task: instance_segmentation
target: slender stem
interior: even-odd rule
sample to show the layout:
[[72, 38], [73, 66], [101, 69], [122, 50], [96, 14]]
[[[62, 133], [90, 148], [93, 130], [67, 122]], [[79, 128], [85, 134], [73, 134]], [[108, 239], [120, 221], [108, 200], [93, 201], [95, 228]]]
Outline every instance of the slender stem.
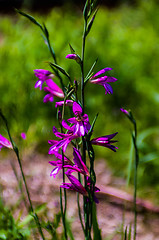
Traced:
[[[84, 24], [84, 28], [82, 42], [82, 46], [81, 63], [81, 96], [82, 110], [83, 115], [85, 111], [85, 104], [84, 87], [85, 87], [84, 80], [84, 61], [85, 51], [86, 37], [87, 21], [85, 18]], [[90, 220], [89, 218], [90, 208], [88, 198], [84, 196], [84, 211], [85, 229], [85, 240], [89, 240], [91, 239], [91, 235], [89, 225]], [[83, 145], [82, 152], [82, 158], [84, 163], [86, 164], [86, 141], [84, 137], [82, 137], [82, 147]], [[84, 178], [85, 182], [85, 187], [87, 191], [87, 181], [86, 177]]]
[[77, 193], [77, 201], [78, 209], [78, 213], [80, 221], [82, 227], [83, 233], [84, 231], [84, 227], [82, 219], [81, 210], [79, 200], [79, 193]]
[[[62, 191], [61, 187], [60, 190], [60, 201], [61, 209], [62, 219], [64, 230], [65, 238], [66, 240], [68, 239], [67, 235], [66, 220], [66, 216], [67, 202], [67, 198], [66, 191], [65, 187], [63, 190], [64, 194], [64, 208], [63, 206]], [[63, 165], [64, 167], [64, 154], [63, 150], [61, 150], [62, 154], [62, 169], [63, 179], [63, 183], [65, 183], [65, 171]], [[64, 113], [65, 103], [64, 101], [63, 109], [62, 120], [64, 116], [63, 117]], [[63, 128], [61, 124], [60, 125], [62, 134], [63, 132]]]
[[63, 208], [63, 204], [62, 195], [62, 190], [60, 187], [60, 202], [61, 212], [63, 225], [64, 229], [65, 239], [67, 240], [68, 239], [67, 236], [66, 225], [65, 216]]
[[0, 114], [2, 118], [5, 123], [7, 129], [8, 135], [10, 139], [11, 143], [13, 147], [13, 149], [16, 155], [19, 165], [22, 176], [22, 177], [26, 191], [30, 207], [30, 209], [31, 211], [37, 226], [40, 234], [43, 240], [45, 240], [45, 238], [42, 231], [41, 225], [39, 219], [37, 215], [34, 211], [32, 203], [30, 196], [30, 195], [26, 181], [22, 166], [20, 157], [19, 156], [19, 151], [17, 147], [14, 143], [12, 138], [10, 132], [8, 125], [8, 123], [5, 117], [0, 110]]
[[[55, 52], [53, 48], [51, 46], [49, 37], [47, 36], [43, 30], [42, 30], [46, 37], [48, 47], [50, 52], [55, 64], [57, 64], [57, 62]], [[65, 87], [64, 86], [62, 77], [60, 75], [58, 70], [54, 69], [56, 76], [59, 78], [63, 92], [65, 89]]]
[[134, 123], [134, 130], [135, 134], [134, 139], [135, 155], [135, 165], [134, 180], [134, 240], [136, 240], [137, 226], [137, 209], [136, 205], [137, 189], [137, 173], [138, 169], [139, 157], [137, 145], [137, 128], [135, 120]]
[[82, 47], [81, 62], [81, 100], [83, 112], [84, 115], [84, 102], [85, 104], [84, 99], [84, 85], [85, 87], [84, 82], [84, 59], [85, 49], [86, 37], [86, 33], [87, 21], [85, 21], [84, 25], [84, 29], [82, 43]]
[[13, 161], [10, 161], [10, 163], [12, 167], [13, 171], [18, 183], [19, 187], [22, 197], [22, 198], [24, 202], [24, 204], [26, 208], [28, 211], [29, 212], [27, 201], [26, 202], [25, 196], [23, 191], [22, 182], [18, 175], [18, 174], [14, 165]]

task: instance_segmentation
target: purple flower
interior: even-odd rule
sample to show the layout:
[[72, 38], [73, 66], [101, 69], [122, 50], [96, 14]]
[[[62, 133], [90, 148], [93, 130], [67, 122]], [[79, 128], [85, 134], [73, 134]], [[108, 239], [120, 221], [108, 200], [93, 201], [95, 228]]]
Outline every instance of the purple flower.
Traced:
[[71, 59], [77, 60], [76, 59], [79, 57], [75, 54], [68, 54], [66, 57], [66, 58]]
[[73, 152], [74, 160], [73, 158], [76, 167], [77, 165], [78, 167], [81, 171], [81, 173], [85, 174], [83, 175], [88, 175], [89, 173], [88, 169], [83, 161], [81, 156], [80, 151], [75, 148], [73, 148]]
[[52, 154], [54, 154], [58, 160], [56, 161], [50, 161], [49, 163], [55, 167], [52, 171], [50, 175], [55, 177], [58, 172], [63, 168], [65, 168], [69, 169], [69, 173], [72, 172], [78, 172], [82, 174], [87, 175], [89, 174], [89, 172], [86, 166], [82, 160], [79, 150], [78, 151], [75, 147], [73, 150], [74, 159], [74, 164], [66, 157], [64, 155], [64, 165], [63, 162], [62, 155], [55, 151], [52, 151]]
[[91, 140], [91, 142], [93, 145], [97, 145], [101, 146], [106, 147], [114, 151], [115, 153], [117, 148], [118, 150], [118, 148], [113, 145], [110, 144], [114, 143], [118, 141], [111, 140], [112, 138], [116, 136], [117, 132], [116, 133], [109, 135], [107, 135], [100, 137], [95, 138]]
[[64, 94], [60, 87], [56, 84], [50, 79], [49, 79], [46, 81], [47, 87], [44, 87], [44, 91], [48, 92], [48, 94], [44, 97], [43, 101], [44, 103], [49, 102], [47, 101], [53, 102], [54, 98], [54, 96], [61, 98], [64, 98]]
[[[83, 195], [85, 196], [89, 196], [88, 195], [87, 191], [79, 181], [77, 178], [72, 175], [71, 176], [71, 172], [73, 171], [69, 170], [64, 174], [66, 174], [70, 182], [71, 183], [63, 183], [60, 187], [64, 188], [78, 192]], [[96, 192], [98, 192], [101, 190], [95, 186], [94, 189], [91, 189], [91, 181], [90, 177], [87, 176], [86, 178], [87, 182], [87, 186], [91, 191], [93, 194], [93, 198], [96, 203], [98, 203], [98, 200], [94, 194]], [[94, 192], [92, 192], [93, 190]]]
[[89, 119], [87, 114], [82, 115], [82, 109], [80, 105], [76, 102], [74, 102], [73, 105], [72, 109], [75, 116], [75, 117], [68, 119], [67, 121], [73, 124], [74, 128], [74, 134], [77, 134], [80, 138], [80, 136], [84, 136], [86, 132], [87, 134], [91, 127], [91, 126], [89, 122]]
[[22, 132], [21, 135], [21, 136], [25, 141], [26, 137], [26, 133]]
[[109, 71], [113, 69], [111, 68], [105, 68], [101, 70], [94, 75], [90, 78], [90, 82], [96, 84], [102, 85], [105, 89], [106, 90], [105, 93], [106, 95], [107, 93], [111, 94], [113, 93], [113, 89], [112, 88], [108, 83], [109, 82], [113, 82], [117, 81], [117, 79], [113, 77], [109, 76], [103, 76], [97, 77], [102, 74], [103, 74], [107, 71]]
[[62, 133], [58, 132], [56, 128], [54, 126], [53, 128], [53, 132], [57, 138], [58, 137], [62, 139], [63, 140], [58, 141], [54, 140], [49, 140], [48, 142], [53, 145], [51, 147], [49, 150], [49, 154], [52, 154], [52, 152], [57, 151], [58, 151], [61, 147], [64, 152], [65, 152], [68, 145], [73, 139], [78, 138], [78, 135], [76, 134], [74, 134], [74, 126], [70, 127], [65, 121], [64, 119], [62, 122], [62, 126], [66, 129], [68, 130], [66, 134], [64, 133]]
[[51, 171], [50, 176], [53, 176], [55, 179], [55, 177], [60, 170], [66, 165], [68, 165], [68, 166], [72, 164], [70, 160], [66, 157], [64, 155], [64, 166], [63, 163], [63, 159], [62, 155], [57, 152], [52, 152], [52, 154], [54, 154], [58, 160], [54, 161], [49, 161], [49, 163], [53, 166], [55, 166], [55, 168]]
[[[73, 105], [73, 101], [71, 100], [66, 100], [65, 102], [65, 106], [72, 106]], [[64, 105], [64, 101], [59, 101], [61, 102], [56, 102], [55, 105], [56, 109], [58, 107], [60, 107]]]
[[87, 192], [86, 190], [76, 177], [75, 177], [69, 173], [69, 170], [66, 175], [67, 175], [68, 178], [71, 183], [64, 183], [59, 187], [68, 189], [73, 190], [80, 193], [85, 196], [87, 196]]
[[81, 156], [80, 151], [75, 148], [73, 148], [73, 152], [74, 160], [73, 158], [74, 163], [73, 167], [72, 165], [64, 165], [64, 167], [72, 171], [68, 171], [70, 172], [78, 172], [84, 175], [89, 175], [89, 172], [86, 166], [83, 161]]
[[119, 109], [124, 113], [124, 114], [129, 115], [129, 112], [126, 110], [122, 108]]
[[2, 147], [3, 149], [4, 147], [8, 148], [13, 149], [13, 147], [10, 141], [4, 137], [0, 134], [0, 151]]
[[39, 87], [40, 89], [41, 90], [42, 90], [42, 86], [44, 82], [45, 81], [49, 79], [54, 78], [54, 76], [50, 71], [41, 69], [35, 69], [34, 71], [36, 78], [37, 76], [39, 80], [36, 82], [35, 87], [35, 88]]

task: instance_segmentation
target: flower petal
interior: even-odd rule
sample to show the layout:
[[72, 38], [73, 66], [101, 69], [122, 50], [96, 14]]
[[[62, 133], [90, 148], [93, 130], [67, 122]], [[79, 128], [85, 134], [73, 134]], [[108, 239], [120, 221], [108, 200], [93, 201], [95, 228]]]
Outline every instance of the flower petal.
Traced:
[[73, 102], [73, 107], [72, 108], [74, 115], [81, 115], [82, 113], [82, 108], [77, 102]]
[[109, 71], [113, 69], [108, 67], [106, 68], [105, 68], [97, 72], [96, 74], [91, 77], [91, 79], [95, 78], [95, 77], [105, 73], [107, 71]]

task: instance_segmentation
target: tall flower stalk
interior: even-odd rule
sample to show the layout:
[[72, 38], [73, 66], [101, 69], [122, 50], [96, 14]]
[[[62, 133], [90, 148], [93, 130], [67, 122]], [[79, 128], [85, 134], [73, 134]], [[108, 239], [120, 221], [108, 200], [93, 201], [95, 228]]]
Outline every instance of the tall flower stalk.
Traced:
[[[81, 79], [79, 82], [72, 79], [65, 69], [58, 65], [57, 64], [55, 52], [50, 44], [49, 33], [45, 25], [41, 25], [35, 18], [25, 13], [18, 11], [21, 14], [26, 17], [39, 27], [42, 31], [50, 52], [54, 62], [47, 62], [51, 68], [51, 71], [40, 69], [33, 70], [38, 80], [35, 85], [35, 89], [38, 87], [48, 93], [43, 100], [46, 105], [48, 101], [53, 102], [55, 98], [62, 98], [62, 101], [56, 102], [57, 113], [59, 125], [59, 128], [53, 127], [52, 131], [56, 139], [50, 140], [47, 142], [51, 145], [48, 153], [55, 156], [57, 160], [48, 162], [54, 167], [50, 175], [51, 177], [55, 177], [62, 170], [62, 182], [60, 186], [60, 200], [62, 220], [64, 231], [64, 238], [68, 240], [67, 217], [67, 197], [66, 193], [67, 189], [77, 192], [77, 202], [79, 217], [85, 240], [101, 239], [101, 234], [98, 225], [96, 213], [96, 208], [95, 204], [99, 202], [95, 193], [101, 190], [96, 185], [96, 175], [94, 167], [95, 155], [93, 145], [103, 146], [115, 152], [116, 152], [117, 147], [112, 145], [118, 141], [112, 140], [116, 135], [116, 133], [99, 137], [93, 138], [94, 130], [98, 114], [94, 117], [94, 121], [91, 123], [89, 119], [89, 115], [85, 113], [85, 86], [92, 83], [104, 86], [106, 93], [112, 94], [113, 92], [112, 87], [107, 83], [118, 81], [114, 77], [106, 76], [104, 72], [112, 70], [112, 68], [106, 67], [94, 74], [93, 70], [97, 62], [97, 59], [91, 67], [87, 75], [85, 73], [85, 53], [87, 36], [92, 28], [97, 11], [97, 0], [86, 0], [83, 12], [84, 22], [84, 27], [82, 39], [81, 56], [79, 56], [70, 44], [70, 52], [65, 58], [76, 61], [79, 66], [81, 73]], [[73, 157], [68, 159], [67, 155], [68, 145], [73, 147]], [[65, 108], [69, 108], [71, 117], [66, 120], [65, 112]], [[83, 195], [83, 210], [79, 200], [79, 195]], [[62, 76], [67, 79], [65, 85]], [[58, 79], [61, 83], [59, 88]], [[81, 96], [79, 101], [78, 96]]]
[[134, 170], [134, 235], [133, 239], [136, 240], [137, 226], [137, 206], [136, 202], [137, 194], [137, 185], [138, 171], [139, 159], [139, 155], [137, 143], [137, 126], [136, 121], [131, 111], [128, 111], [122, 108], [121, 107], [121, 111], [126, 115], [133, 125], [134, 130], [132, 134], [132, 136], [133, 144], [135, 153]]

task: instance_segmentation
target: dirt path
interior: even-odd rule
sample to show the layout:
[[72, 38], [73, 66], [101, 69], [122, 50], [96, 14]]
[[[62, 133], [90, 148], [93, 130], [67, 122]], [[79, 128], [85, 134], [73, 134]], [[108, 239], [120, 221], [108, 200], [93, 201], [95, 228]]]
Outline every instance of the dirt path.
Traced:
[[[99, 160], [95, 166], [97, 175], [97, 186], [101, 188], [102, 194], [98, 194], [99, 202], [97, 206], [98, 219], [99, 225], [102, 230], [103, 239], [109, 236], [114, 240], [122, 239], [119, 234], [124, 216], [124, 225], [127, 226], [133, 222], [133, 214], [130, 208], [124, 211], [124, 207], [123, 200], [118, 201], [116, 198], [111, 198], [104, 192], [107, 186], [112, 186], [119, 189], [123, 187], [125, 184], [122, 179], [112, 177], [111, 171], [107, 168], [104, 160]], [[43, 203], [47, 203], [47, 215], [51, 221], [55, 212], [56, 213], [60, 210], [59, 201], [59, 187], [61, 183], [61, 178], [57, 176], [55, 179], [49, 176], [52, 169], [52, 166], [47, 162], [50, 160], [50, 156], [37, 155], [32, 154], [31, 157], [28, 156], [24, 158], [23, 163], [24, 170], [27, 180], [32, 200], [35, 205]], [[17, 181], [11, 166], [11, 160], [15, 166], [19, 174], [19, 168], [17, 164], [16, 159], [8, 156], [6, 159], [0, 159], [0, 182], [3, 192], [3, 198], [7, 206], [15, 206], [20, 197], [20, 191], [18, 190]], [[138, 213], [137, 240], [159, 240], [159, 214], [153, 214], [148, 211]], [[84, 239], [78, 217], [76, 199], [76, 194], [72, 192], [68, 192], [68, 216], [72, 221], [72, 227], [74, 234], [75, 240], [82, 240]], [[25, 207], [21, 202], [20, 207], [16, 212], [15, 217], [22, 208], [25, 216]]]

